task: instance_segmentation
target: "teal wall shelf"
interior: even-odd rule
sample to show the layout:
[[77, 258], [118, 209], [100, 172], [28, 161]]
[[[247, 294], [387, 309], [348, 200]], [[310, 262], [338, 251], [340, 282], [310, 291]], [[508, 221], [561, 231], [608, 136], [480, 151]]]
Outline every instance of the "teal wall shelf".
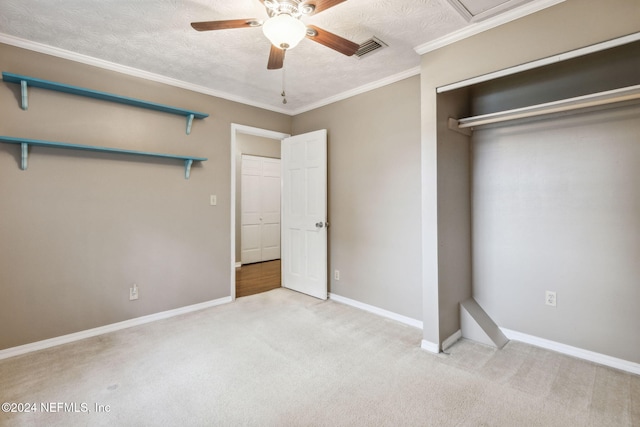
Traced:
[[81, 96], [102, 100], [124, 104], [136, 107], [158, 111], [183, 116], [187, 118], [186, 133], [190, 135], [193, 120], [207, 118], [209, 114], [165, 105], [103, 92], [30, 77], [6, 72], [2, 72], [3, 80], [6, 82], [21, 84], [21, 106], [23, 110], [28, 110], [28, 86], [41, 88]]
[[65, 143], [12, 137], [4, 136], [0, 136], [0, 142], [4, 143], [17, 144], [21, 144], [21, 169], [26, 171], [28, 164], [28, 150], [29, 146], [37, 146], [99, 152], [122, 154], [160, 158], [176, 159], [184, 162], [185, 179], [189, 179], [190, 175], [191, 167], [194, 162], [202, 162], [207, 160], [207, 158], [147, 152], [121, 149], [104, 147]]

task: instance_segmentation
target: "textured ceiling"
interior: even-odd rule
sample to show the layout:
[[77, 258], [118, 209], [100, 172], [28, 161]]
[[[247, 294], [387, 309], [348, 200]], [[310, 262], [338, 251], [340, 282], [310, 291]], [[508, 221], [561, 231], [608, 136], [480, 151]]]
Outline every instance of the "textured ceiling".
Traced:
[[358, 43], [375, 36], [390, 46], [362, 59], [344, 56], [311, 40], [304, 40], [285, 56], [285, 77], [288, 103], [283, 105], [281, 95], [283, 70], [266, 70], [270, 44], [259, 27], [203, 32], [194, 31], [189, 23], [199, 21], [250, 18], [264, 19], [268, 17], [260, 0], [3, 0], [0, 4], [0, 33], [179, 80], [277, 111], [292, 113], [320, 103], [324, 100], [418, 67], [421, 60], [414, 47], [461, 29], [470, 24], [445, 0], [349, 0], [313, 16], [302, 18], [305, 23], [314, 25]]

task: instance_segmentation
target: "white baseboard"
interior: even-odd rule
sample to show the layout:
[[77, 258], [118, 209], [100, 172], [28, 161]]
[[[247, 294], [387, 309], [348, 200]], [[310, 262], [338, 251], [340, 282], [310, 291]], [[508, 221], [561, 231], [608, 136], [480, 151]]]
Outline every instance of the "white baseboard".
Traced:
[[440, 352], [440, 348], [439, 345], [423, 339], [421, 343], [421, 348], [432, 353], [438, 354]]
[[329, 298], [334, 301], [370, 312], [377, 315], [398, 321], [404, 324], [418, 328], [423, 330], [423, 322], [415, 319], [392, 312], [373, 306], [351, 299], [331, 293], [330, 292]]
[[457, 330], [456, 332], [442, 342], [442, 350], [444, 351], [450, 347], [454, 344], [460, 339], [462, 338], [462, 334], [461, 330]]
[[640, 375], [640, 364], [587, 350], [552, 341], [504, 328], [500, 328], [508, 339], [522, 342], [557, 352], [563, 354], [578, 358], [632, 373]]
[[242, 265], [242, 263], [240, 262], [236, 262], [235, 264], [235, 268], [240, 268]]
[[57, 337], [23, 345], [2, 350], [0, 350], [0, 360], [68, 343], [112, 332], [131, 327], [196, 311], [228, 303], [232, 301], [231, 297], [226, 297], [214, 300], [161, 312], [99, 327]]

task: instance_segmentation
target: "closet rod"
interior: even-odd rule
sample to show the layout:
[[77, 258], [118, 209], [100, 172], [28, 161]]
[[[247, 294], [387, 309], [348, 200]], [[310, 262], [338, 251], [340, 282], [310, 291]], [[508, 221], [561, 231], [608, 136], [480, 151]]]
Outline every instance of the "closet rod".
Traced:
[[551, 102], [515, 109], [482, 115], [459, 119], [458, 122], [458, 128], [462, 129], [475, 127], [512, 120], [562, 112], [597, 106], [632, 100], [636, 99], [640, 99], [640, 85], [636, 85], [627, 87]]

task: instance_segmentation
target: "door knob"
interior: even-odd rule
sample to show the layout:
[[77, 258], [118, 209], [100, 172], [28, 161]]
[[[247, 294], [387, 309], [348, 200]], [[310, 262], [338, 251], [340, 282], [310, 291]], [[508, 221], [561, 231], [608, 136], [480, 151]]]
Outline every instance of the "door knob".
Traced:
[[324, 222], [320, 221], [322, 222], [318, 222], [314, 225], [318, 228], [320, 228], [327, 227], [327, 229], [329, 225], [328, 222]]

